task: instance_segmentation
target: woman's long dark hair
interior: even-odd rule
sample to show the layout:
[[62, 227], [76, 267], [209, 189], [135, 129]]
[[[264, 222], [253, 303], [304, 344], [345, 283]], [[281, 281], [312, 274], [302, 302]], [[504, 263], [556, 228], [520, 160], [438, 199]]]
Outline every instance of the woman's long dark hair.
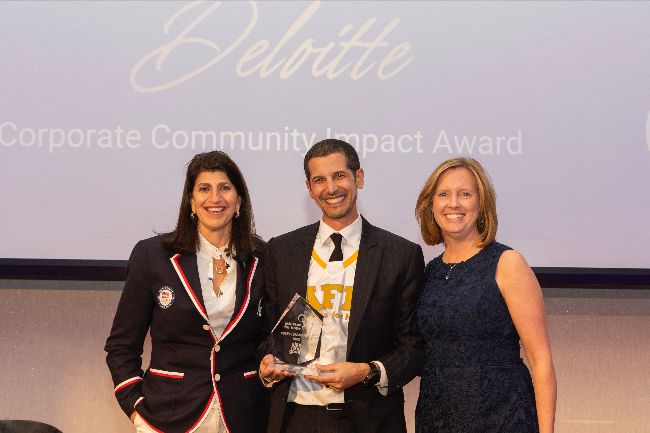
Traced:
[[188, 164], [176, 228], [171, 232], [164, 235], [162, 240], [163, 246], [171, 252], [195, 253], [199, 244], [197, 218], [192, 218], [191, 199], [196, 180], [201, 172], [221, 171], [227, 175], [241, 199], [239, 216], [232, 220], [231, 238], [227, 248], [234, 249], [238, 257], [252, 254], [263, 245], [262, 239], [256, 234], [252, 206], [248, 189], [243, 176], [237, 165], [226, 153], [219, 151], [212, 151], [204, 153], [197, 154]]

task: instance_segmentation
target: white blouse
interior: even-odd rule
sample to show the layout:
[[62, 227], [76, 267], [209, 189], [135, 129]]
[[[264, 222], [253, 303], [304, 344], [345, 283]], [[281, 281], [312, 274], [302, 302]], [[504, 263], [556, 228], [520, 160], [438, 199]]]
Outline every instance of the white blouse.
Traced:
[[[213, 245], [208, 241], [199, 233], [199, 248], [197, 252], [197, 263], [201, 285], [201, 289], [203, 298], [210, 324], [216, 336], [220, 335], [230, 321], [234, 311], [236, 299], [237, 269], [237, 263], [233, 258], [234, 252], [228, 257], [225, 252], [226, 244], [220, 248]], [[218, 297], [214, 293], [212, 280], [213, 276], [213, 258], [217, 259], [223, 257], [227, 265], [227, 274], [220, 287], [222, 295]]]

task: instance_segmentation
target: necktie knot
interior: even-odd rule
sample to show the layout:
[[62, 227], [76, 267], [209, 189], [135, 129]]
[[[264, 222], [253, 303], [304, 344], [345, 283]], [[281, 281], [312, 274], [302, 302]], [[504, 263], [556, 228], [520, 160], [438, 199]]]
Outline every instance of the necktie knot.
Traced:
[[334, 249], [329, 259], [330, 262], [337, 261], [343, 261], [343, 254], [341, 246], [343, 236], [339, 233], [333, 233], [329, 236], [334, 244]]

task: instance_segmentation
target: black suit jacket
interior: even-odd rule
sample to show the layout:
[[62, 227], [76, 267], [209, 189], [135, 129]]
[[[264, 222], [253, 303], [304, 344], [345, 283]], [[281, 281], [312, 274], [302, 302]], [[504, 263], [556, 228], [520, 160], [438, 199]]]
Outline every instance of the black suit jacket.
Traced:
[[[235, 308], [229, 324], [221, 335], [213, 335], [205, 311], [195, 254], [171, 254], [163, 248], [159, 236], [139, 242], [134, 248], [128, 263], [127, 278], [117, 310], [111, 332], [106, 343], [107, 361], [115, 386], [115, 395], [123, 411], [129, 416], [135, 409], [148, 424], [165, 433], [186, 432], [201, 422], [212, 399], [216, 398], [222, 409], [226, 425], [231, 433], [264, 432], [267, 405], [265, 393], [257, 375], [256, 349], [262, 335], [262, 305], [264, 294], [263, 267], [257, 257], [237, 257], [238, 267]], [[151, 336], [152, 350], [149, 368], [145, 372], [141, 368], [143, 343], [148, 330]], [[159, 301], [160, 292], [173, 293], [173, 302]]]
[[[345, 390], [345, 401], [349, 410], [355, 432], [391, 432], [405, 431], [402, 387], [417, 375], [421, 366], [423, 355], [422, 343], [418, 334], [415, 314], [416, 304], [421, 291], [424, 265], [423, 255], [420, 246], [396, 235], [371, 225], [364, 219], [354, 283], [354, 291], [348, 327], [347, 361], [358, 362], [381, 361], [386, 369], [389, 385], [388, 396], [382, 396], [375, 387], [369, 388], [357, 385]], [[267, 284], [268, 312], [265, 319], [265, 328], [268, 333], [295, 293], [305, 296], [310, 259], [319, 224], [315, 223], [270, 240], [266, 248], [265, 271]], [[286, 378], [272, 388], [268, 433], [276, 433], [280, 431], [291, 380]], [[260, 353], [270, 353], [267, 340]]]

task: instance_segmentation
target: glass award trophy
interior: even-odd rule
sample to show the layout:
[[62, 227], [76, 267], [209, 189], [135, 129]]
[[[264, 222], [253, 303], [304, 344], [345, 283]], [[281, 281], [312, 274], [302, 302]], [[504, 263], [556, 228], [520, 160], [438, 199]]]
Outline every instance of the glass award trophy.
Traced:
[[323, 315], [316, 310], [301, 296], [295, 294], [271, 332], [271, 348], [274, 359], [273, 368], [298, 375], [320, 375], [315, 367], [307, 365], [320, 356], [321, 336], [323, 321]]

